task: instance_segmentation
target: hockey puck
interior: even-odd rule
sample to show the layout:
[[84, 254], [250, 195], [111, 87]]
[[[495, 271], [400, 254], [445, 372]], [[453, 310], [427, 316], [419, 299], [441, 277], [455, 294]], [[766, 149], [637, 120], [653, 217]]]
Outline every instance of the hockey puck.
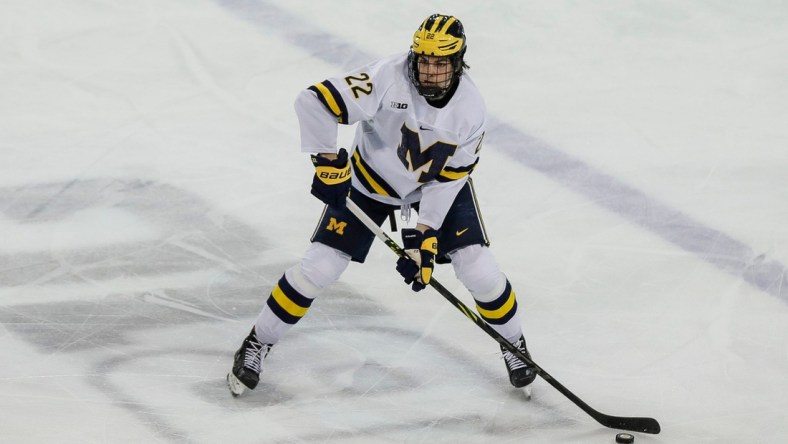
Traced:
[[634, 442], [634, 437], [632, 434], [626, 433], [621, 433], [617, 434], [615, 439], [617, 443], [626, 444], [630, 444]]

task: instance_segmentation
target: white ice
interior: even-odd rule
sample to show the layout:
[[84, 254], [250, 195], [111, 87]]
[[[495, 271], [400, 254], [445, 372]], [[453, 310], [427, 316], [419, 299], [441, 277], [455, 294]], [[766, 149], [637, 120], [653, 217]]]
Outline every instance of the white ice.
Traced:
[[[492, 121], [474, 178], [495, 255], [515, 287], [527, 340], [536, 361], [593, 408], [612, 415], [656, 417], [663, 427], [660, 435], [636, 434], [636, 443], [727, 443], [788, 441], [788, 172], [788, 4], [778, 0], [738, 2], [677, 1], [360, 1], [166, 0], [133, 2], [102, 0], [4, 0], [0, 22], [0, 443], [184, 442], [466, 442], [611, 443], [617, 431], [603, 427], [541, 379], [529, 402], [509, 386], [495, 342], [432, 290], [414, 294], [397, 278], [391, 251], [376, 242], [365, 265], [354, 264], [272, 351], [259, 389], [234, 400], [223, 383], [234, 353], [279, 276], [303, 253], [322, 207], [308, 192], [312, 168], [300, 145], [292, 103], [299, 90], [372, 58], [406, 50], [415, 27], [431, 12], [460, 16], [467, 30], [469, 71], [486, 98]], [[473, 303], [446, 265], [435, 276], [467, 304]]]

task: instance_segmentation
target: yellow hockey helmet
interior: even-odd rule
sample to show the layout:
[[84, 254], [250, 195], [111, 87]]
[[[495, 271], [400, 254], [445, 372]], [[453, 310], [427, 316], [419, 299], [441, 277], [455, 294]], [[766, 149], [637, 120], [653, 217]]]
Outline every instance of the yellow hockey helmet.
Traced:
[[[408, 56], [408, 71], [409, 77], [419, 93], [429, 100], [441, 100], [456, 85], [467, 66], [464, 62], [464, 55], [467, 49], [464, 28], [460, 20], [453, 16], [438, 14], [433, 14], [426, 18], [415, 32]], [[419, 56], [445, 57], [451, 62], [452, 70], [451, 82], [444, 87], [426, 86], [419, 80], [418, 61]]]
[[414, 34], [411, 49], [416, 54], [435, 56], [449, 56], [465, 50], [465, 36], [462, 24], [456, 17], [438, 14], [433, 14], [424, 20], [421, 25]]

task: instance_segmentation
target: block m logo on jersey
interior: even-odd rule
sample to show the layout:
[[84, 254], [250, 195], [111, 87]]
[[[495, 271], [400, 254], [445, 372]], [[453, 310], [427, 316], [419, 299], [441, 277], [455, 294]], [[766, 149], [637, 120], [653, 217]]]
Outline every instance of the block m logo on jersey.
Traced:
[[337, 219], [331, 216], [328, 226], [325, 228], [329, 231], [335, 232], [339, 235], [343, 235], [345, 227], [347, 226], [347, 222], [341, 221], [337, 221]]
[[437, 141], [422, 151], [419, 135], [403, 124], [401, 129], [402, 137], [402, 141], [398, 148], [398, 156], [405, 167], [411, 171], [415, 171], [429, 164], [427, 170], [422, 172], [418, 179], [419, 182], [424, 183], [431, 181], [442, 171], [448, 160], [456, 151], [457, 145]]

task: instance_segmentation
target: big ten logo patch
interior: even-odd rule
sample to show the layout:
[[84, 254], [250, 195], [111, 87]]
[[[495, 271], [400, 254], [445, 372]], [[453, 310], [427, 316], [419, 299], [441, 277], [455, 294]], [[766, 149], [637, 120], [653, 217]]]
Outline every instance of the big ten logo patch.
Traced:
[[329, 223], [326, 228], [328, 231], [332, 231], [339, 235], [344, 235], [344, 230], [347, 226], [347, 222], [339, 221], [335, 217], [330, 217]]
[[398, 109], [402, 109], [404, 110], [408, 108], [408, 104], [394, 101], [391, 101], [390, 104], [391, 108]]

